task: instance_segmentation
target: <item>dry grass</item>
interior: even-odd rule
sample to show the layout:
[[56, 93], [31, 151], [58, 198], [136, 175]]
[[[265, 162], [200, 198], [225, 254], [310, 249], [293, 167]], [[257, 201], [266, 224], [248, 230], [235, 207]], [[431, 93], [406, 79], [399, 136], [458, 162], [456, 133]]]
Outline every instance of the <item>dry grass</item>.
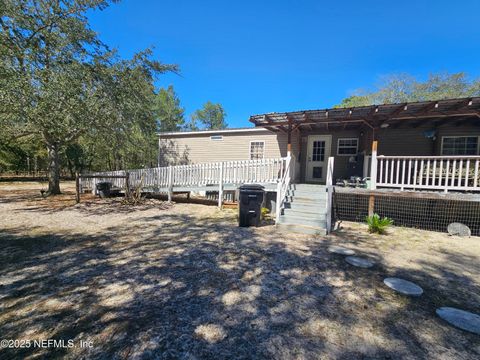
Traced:
[[[478, 336], [452, 328], [435, 316], [435, 306], [454, 306], [480, 313], [480, 238], [451, 238], [444, 234], [393, 227], [386, 236], [368, 234], [364, 225], [348, 223], [335, 235], [323, 238], [279, 233], [271, 226], [254, 229], [237, 228], [234, 209], [222, 212], [213, 207], [193, 204], [177, 204], [171, 207], [160, 201], [151, 201], [140, 207], [123, 207], [116, 200], [99, 200], [85, 197], [81, 204], [74, 205], [71, 183], [65, 196], [41, 199], [38, 183], [0, 184], [0, 333], [2, 338], [19, 339], [60, 339], [91, 340], [94, 348], [50, 349], [11, 349], [0, 351], [0, 358], [35, 358], [41, 356], [75, 358], [278, 358], [282, 359], [341, 358], [406, 358], [471, 359], [480, 357], [480, 340]], [[425, 295], [412, 299], [392, 293], [381, 281], [388, 276], [401, 276], [414, 281], [424, 288]], [[377, 262], [373, 269], [359, 269], [346, 264], [342, 256], [329, 253], [327, 249], [332, 243], [347, 246]]]

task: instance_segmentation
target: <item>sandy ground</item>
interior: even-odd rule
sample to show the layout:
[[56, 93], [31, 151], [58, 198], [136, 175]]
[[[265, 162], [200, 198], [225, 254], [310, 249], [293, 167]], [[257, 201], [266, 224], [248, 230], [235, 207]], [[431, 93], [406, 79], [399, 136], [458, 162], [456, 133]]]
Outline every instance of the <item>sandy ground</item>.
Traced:
[[[445, 234], [393, 227], [386, 236], [370, 235], [363, 224], [343, 223], [340, 231], [328, 238], [279, 233], [273, 225], [256, 228], [237, 228], [234, 210], [219, 211], [213, 206], [179, 203], [172, 205], [156, 200], [134, 208], [120, 205], [119, 199], [95, 200], [86, 195], [81, 204], [75, 205], [71, 182], [66, 188], [67, 195], [46, 199], [41, 198], [39, 183], [0, 183], [0, 338], [28, 341], [53, 339], [65, 341], [65, 348], [40, 348], [0, 349], [0, 358], [35, 358], [44, 356], [66, 358], [200, 359], [204, 358], [353, 359], [364, 358], [471, 359], [480, 357], [480, 337], [454, 328], [435, 316], [435, 307], [453, 306], [480, 313], [480, 238], [452, 238]], [[347, 264], [341, 256], [328, 253], [327, 249], [332, 243], [347, 246], [377, 262], [373, 269], [359, 269]], [[396, 294], [382, 284], [386, 276], [401, 276], [422, 286], [425, 292], [421, 298], [410, 298]], [[81, 339], [92, 346], [80, 346]]]

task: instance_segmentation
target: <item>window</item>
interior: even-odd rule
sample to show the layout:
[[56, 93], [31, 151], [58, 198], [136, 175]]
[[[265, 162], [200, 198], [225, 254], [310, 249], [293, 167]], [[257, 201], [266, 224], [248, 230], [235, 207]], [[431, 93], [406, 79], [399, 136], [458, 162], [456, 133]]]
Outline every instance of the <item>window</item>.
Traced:
[[358, 151], [358, 138], [343, 138], [339, 139], [338, 140], [337, 155], [342, 156], [348, 156], [357, 155]]
[[213, 141], [218, 141], [223, 140], [223, 136], [221, 135], [214, 135], [210, 136], [210, 139]]
[[250, 144], [250, 160], [264, 159], [264, 148], [265, 144], [264, 141], [251, 141]]
[[460, 136], [458, 137], [442, 137], [442, 155], [478, 155], [478, 137]]
[[324, 161], [325, 157], [325, 141], [323, 140], [314, 140], [312, 146], [312, 161]]

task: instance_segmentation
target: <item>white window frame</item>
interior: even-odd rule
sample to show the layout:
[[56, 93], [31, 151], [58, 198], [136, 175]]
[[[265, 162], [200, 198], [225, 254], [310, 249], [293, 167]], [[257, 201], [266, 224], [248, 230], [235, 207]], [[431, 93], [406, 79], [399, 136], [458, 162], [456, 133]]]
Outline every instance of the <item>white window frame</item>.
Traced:
[[[356, 156], [358, 155], [359, 143], [359, 138], [338, 138], [337, 143], [337, 156], [342, 156], [347, 157]], [[355, 154], [340, 154], [339, 150], [340, 148], [340, 141], [342, 140], [356, 140], [356, 147]]]
[[[248, 155], [248, 159], [251, 160], [261, 160], [265, 159], [265, 141], [263, 140], [251, 140], [249, 143]], [[253, 154], [251, 152], [252, 148], [252, 143], [261, 143], [263, 144], [263, 148], [262, 157], [261, 159], [252, 159], [251, 155]]]
[[211, 141], [223, 141], [223, 135], [211, 135], [210, 138]]
[[470, 155], [472, 156], [479, 155], [480, 153], [480, 136], [470, 135], [462, 135], [460, 136], [442, 136], [440, 154], [442, 156], [470, 156], [468, 155], [444, 155], [444, 151], [443, 153], [444, 147], [444, 139], [453, 138], [463, 138], [476, 137], [477, 139], [477, 150], [475, 155]]

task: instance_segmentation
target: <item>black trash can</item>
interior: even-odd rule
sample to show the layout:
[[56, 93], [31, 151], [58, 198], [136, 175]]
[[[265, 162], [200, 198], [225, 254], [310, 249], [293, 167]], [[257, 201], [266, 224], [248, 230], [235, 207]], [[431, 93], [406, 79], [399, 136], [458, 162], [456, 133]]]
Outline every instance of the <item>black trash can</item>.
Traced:
[[239, 191], [239, 227], [260, 226], [261, 220], [261, 210], [264, 198], [264, 187], [260, 185], [254, 184], [249, 184], [240, 186]]
[[96, 188], [97, 192], [101, 198], [105, 198], [110, 197], [112, 184], [111, 182], [100, 182], [96, 184]]

